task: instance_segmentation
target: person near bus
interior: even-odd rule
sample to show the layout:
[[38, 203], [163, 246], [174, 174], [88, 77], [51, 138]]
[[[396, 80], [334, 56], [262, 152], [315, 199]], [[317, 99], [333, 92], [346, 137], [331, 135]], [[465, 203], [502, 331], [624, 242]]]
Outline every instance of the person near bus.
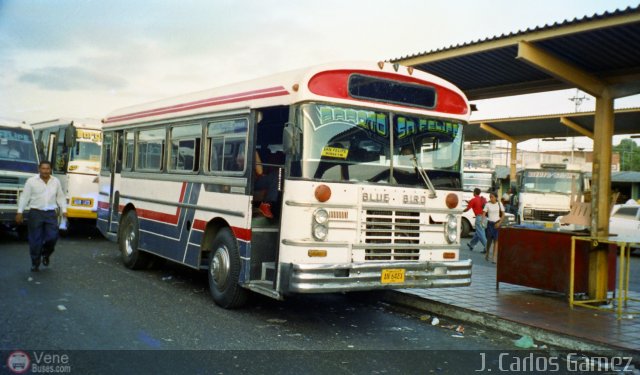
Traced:
[[485, 229], [482, 222], [483, 216], [483, 211], [486, 199], [480, 195], [481, 191], [479, 188], [475, 188], [473, 192], [474, 196], [468, 203], [467, 207], [463, 210], [465, 212], [472, 209], [475, 216], [475, 231], [474, 235], [472, 239], [467, 245], [471, 252], [479, 241], [484, 247], [481, 253], [485, 253], [487, 246], [487, 241], [485, 233]]
[[508, 207], [505, 207], [505, 212], [511, 213], [517, 217], [518, 217], [518, 204], [519, 206], [517, 188], [513, 185], [510, 189], [509, 203]]
[[42, 160], [39, 164], [39, 174], [28, 179], [20, 198], [15, 220], [19, 225], [24, 222], [23, 213], [25, 209], [29, 209], [27, 226], [28, 230], [28, 239], [32, 266], [30, 271], [38, 272], [41, 261], [44, 266], [48, 266], [58, 238], [58, 229], [57, 208], [61, 211], [63, 218], [67, 217], [66, 199], [60, 181], [55, 177], [51, 175], [52, 167], [51, 162]]
[[498, 229], [502, 222], [504, 215], [504, 207], [501, 202], [498, 201], [496, 192], [490, 192], [490, 200], [484, 205], [483, 214], [488, 218], [486, 232], [487, 238], [485, 258], [488, 262], [492, 244], [493, 242], [493, 254], [492, 258], [495, 263], [497, 258], [498, 244]]
[[258, 208], [260, 214], [267, 218], [271, 219], [275, 218], [272, 211], [272, 205], [278, 200], [278, 177], [274, 170], [265, 174], [265, 169], [259, 153], [256, 150], [255, 155], [255, 191], [265, 190], [264, 196]]

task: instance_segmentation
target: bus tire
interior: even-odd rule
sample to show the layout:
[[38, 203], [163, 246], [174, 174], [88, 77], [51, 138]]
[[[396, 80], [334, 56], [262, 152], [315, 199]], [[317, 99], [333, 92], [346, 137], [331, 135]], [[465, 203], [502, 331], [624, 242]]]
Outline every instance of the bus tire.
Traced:
[[239, 283], [241, 264], [237, 241], [233, 235], [229, 228], [222, 228], [218, 233], [213, 241], [211, 254], [209, 258], [209, 263], [208, 276], [210, 292], [216, 304], [224, 308], [234, 308], [242, 306], [247, 301], [247, 290], [241, 287]]
[[462, 218], [461, 223], [461, 237], [468, 237], [471, 232], [471, 225], [467, 219], [466, 218]]
[[139, 222], [135, 211], [129, 210], [122, 219], [120, 226], [121, 230], [119, 238], [119, 246], [123, 262], [125, 266], [131, 269], [138, 269], [145, 268], [149, 262], [150, 255], [141, 251], [138, 249], [139, 239]]

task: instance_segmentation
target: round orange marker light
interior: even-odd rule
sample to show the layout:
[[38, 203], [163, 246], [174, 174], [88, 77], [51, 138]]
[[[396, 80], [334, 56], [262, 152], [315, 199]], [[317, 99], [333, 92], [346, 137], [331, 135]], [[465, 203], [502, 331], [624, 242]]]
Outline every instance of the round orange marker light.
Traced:
[[331, 195], [331, 189], [326, 185], [322, 184], [322, 185], [317, 186], [315, 190], [315, 198], [320, 202], [325, 202], [330, 199]]
[[447, 207], [451, 209], [456, 208], [459, 202], [459, 199], [457, 195], [453, 193], [449, 193], [446, 198], [445, 202]]

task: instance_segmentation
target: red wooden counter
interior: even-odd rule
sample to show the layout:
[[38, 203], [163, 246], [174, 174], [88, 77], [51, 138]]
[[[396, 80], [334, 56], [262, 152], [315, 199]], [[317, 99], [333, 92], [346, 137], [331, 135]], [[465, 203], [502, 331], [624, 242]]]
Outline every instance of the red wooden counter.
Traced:
[[[499, 247], [497, 265], [497, 287], [502, 282], [569, 294], [569, 286], [571, 251], [571, 237], [580, 234], [553, 230], [533, 229], [514, 227], [499, 228]], [[589, 260], [590, 242], [586, 241], [576, 241], [574, 289], [574, 293], [588, 293]], [[608, 261], [608, 290], [613, 291], [615, 287], [616, 267], [616, 245], [609, 246]]]

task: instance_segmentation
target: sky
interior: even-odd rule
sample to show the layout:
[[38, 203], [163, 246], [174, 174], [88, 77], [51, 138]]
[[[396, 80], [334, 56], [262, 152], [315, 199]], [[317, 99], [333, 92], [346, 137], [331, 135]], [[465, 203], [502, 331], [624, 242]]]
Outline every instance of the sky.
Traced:
[[[593, 14], [638, 6], [638, 1], [608, 0], [539, 0], [533, 1], [489, 0], [393, 0], [278, 0], [107, 0], [0, 0], [0, 117], [31, 123], [63, 117], [102, 118], [119, 108], [325, 62], [356, 60], [378, 61], [401, 57]], [[574, 89], [549, 93], [480, 101], [477, 119], [575, 111], [575, 104], [568, 99], [576, 94]], [[615, 107], [640, 106], [640, 95], [615, 101]], [[584, 101], [579, 110], [593, 110], [595, 99]]]

